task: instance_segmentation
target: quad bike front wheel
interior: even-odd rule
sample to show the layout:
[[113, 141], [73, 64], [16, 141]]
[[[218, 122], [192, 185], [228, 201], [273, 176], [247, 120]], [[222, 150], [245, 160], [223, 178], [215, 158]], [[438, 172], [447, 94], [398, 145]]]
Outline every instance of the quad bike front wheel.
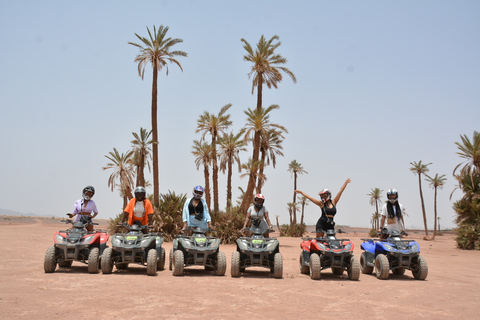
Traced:
[[217, 257], [215, 265], [214, 275], [219, 276], [224, 276], [226, 271], [226, 264], [227, 266], [226, 256], [226, 254], [220, 251], [217, 253]]
[[312, 253], [310, 256], [310, 275], [311, 279], [315, 280], [319, 280], [321, 277], [321, 267], [320, 258], [318, 254], [316, 253]]
[[99, 248], [95, 247], [90, 250], [88, 260], [88, 272], [91, 273], [98, 273], [100, 269], [100, 261]]
[[283, 257], [281, 253], [279, 252], [278, 252], [274, 255], [274, 259], [273, 276], [277, 279], [282, 278], [283, 274]]
[[[103, 256], [101, 260], [101, 269], [103, 274], [111, 274], [113, 269], [113, 252], [112, 248], [105, 248], [104, 253], [103, 251]], [[118, 264], [117, 267], [118, 269]]]
[[169, 252], [169, 268], [170, 272], [172, 270], [173, 260], [173, 250], [172, 248]]
[[361, 271], [363, 274], [372, 274], [374, 267], [372, 266], [367, 265], [367, 253], [363, 251], [360, 257], [360, 261]]
[[384, 280], [388, 279], [389, 275], [389, 262], [387, 256], [383, 254], [378, 254], [375, 259], [375, 269], [376, 275], [378, 279]]
[[359, 261], [357, 257], [352, 255], [350, 259], [350, 263], [348, 267], [347, 268], [348, 279], [351, 280], [355, 280], [353, 281], [359, 280], [361, 269]]
[[180, 250], [175, 250], [175, 251], [173, 254], [173, 266], [172, 273], [174, 276], [178, 276], [183, 275], [184, 267], [184, 255], [182, 251]]
[[231, 276], [234, 277], [239, 277], [240, 275], [240, 253], [239, 251], [235, 251], [232, 253], [231, 264]]
[[304, 256], [303, 251], [300, 255], [299, 262], [300, 270], [301, 274], [309, 274], [309, 266], [307, 265], [305, 265]]
[[151, 276], [155, 276], [157, 273], [157, 266], [158, 260], [157, 262], [158, 256], [158, 254], [156, 249], [155, 248], [148, 250], [147, 259], [147, 275]]
[[413, 268], [412, 273], [415, 279], [418, 280], [424, 280], [427, 278], [428, 272], [428, 267], [426, 259], [422, 256], [418, 256], [416, 260], [416, 266]]
[[165, 250], [162, 246], [160, 249], [160, 253], [158, 257], [157, 266], [157, 270], [161, 271], [165, 269]]
[[55, 271], [57, 263], [56, 260], [55, 253], [56, 255], [56, 250], [55, 246], [52, 246], [47, 249], [44, 259], [44, 272], [47, 273], [52, 273]]

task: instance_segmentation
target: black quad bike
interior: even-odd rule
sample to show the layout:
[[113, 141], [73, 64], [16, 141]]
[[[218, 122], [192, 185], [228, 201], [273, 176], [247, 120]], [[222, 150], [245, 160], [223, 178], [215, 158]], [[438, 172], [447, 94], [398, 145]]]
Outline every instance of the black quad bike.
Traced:
[[173, 248], [170, 252], [169, 268], [174, 276], [179, 276], [184, 274], [184, 267], [195, 266], [195, 265], [204, 266], [205, 270], [212, 271], [214, 275], [221, 276], [225, 275], [226, 269], [226, 258], [225, 253], [221, 252], [219, 248], [221, 242], [218, 238], [210, 236], [206, 236], [206, 232], [212, 231], [209, 229], [204, 229], [196, 227], [189, 227], [184, 230], [187, 231], [193, 231], [193, 236], [183, 235], [176, 235], [173, 241]]
[[161, 233], [144, 233], [141, 231], [148, 228], [148, 226], [134, 224], [131, 226], [127, 225], [120, 225], [129, 229], [124, 233], [116, 233], [112, 238], [112, 248], [107, 248], [104, 252], [103, 258], [101, 264], [101, 269], [103, 274], [108, 274], [112, 273], [114, 264], [117, 270], [127, 269], [130, 263], [136, 263], [147, 267], [147, 275], [154, 276], [157, 274], [157, 270], [164, 270], [165, 264], [165, 250], [162, 246], [164, 240]]
[[99, 225], [90, 221], [80, 222], [74, 222], [70, 219], [60, 220], [61, 223], [72, 224], [72, 228], [65, 230], [60, 230], [54, 234], [54, 245], [48, 248], [44, 258], [44, 272], [51, 273], [55, 271], [57, 264], [61, 268], [67, 268], [72, 266], [73, 261], [77, 261], [88, 265], [88, 273], [99, 273], [101, 255], [107, 247], [107, 242], [109, 238], [107, 231], [102, 230], [89, 231], [85, 228], [89, 225]]
[[275, 278], [282, 278], [283, 272], [283, 257], [279, 250], [279, 241], [274, 237], [264, 237], [264, 234], [269, 232], [269, 229], [261, 229], [256, 227], [246, 228], [247, 231], [251, 231], [252, 233], [251, 237], [241, 237], [236, 241], [237, 245], [237, 249], [232, 253], [231, 268], [231, 277], [239, 277], [241, 272], [244, 272], [247, 267], [263, 267], [268, 268]]

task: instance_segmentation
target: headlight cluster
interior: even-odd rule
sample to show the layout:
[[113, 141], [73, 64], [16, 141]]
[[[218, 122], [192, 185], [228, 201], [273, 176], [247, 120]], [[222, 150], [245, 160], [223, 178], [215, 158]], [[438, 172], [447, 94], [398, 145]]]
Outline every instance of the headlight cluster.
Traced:
[[317, 244], [320, 250], [326, 250], [325, 244], [324, 246], [322, 243], [318, 243], [317, 241]]
[[352, 244], [351, 242], [347, 244], [344, 249], [345, 251], [349, 251], [352, 250], [353, 246], [353, 242]]
[[66, 239], [59, 234], [56, 234], [55, 241], [58, 243], [63, 243], [65, 240]]
[[410, 252], [413, 252], [414, 253], [419, 251], [419, 247], [418, 243], [412, 243], [410, 248]]
[[276, 247], [276, 242], [274, 241], [269, 241], [266, 247], [266, 250], [269, 251], [273, 251]]
[[92, 242], [95, 236], [96, 235], [91, 235], [93, 236], [86, 237], [83, 242], [86, 244], [88, 244]]
[[396, 251], [396, 250], [393, 246], [389, 245], [391, 244], [383, 243], [384, 248], [387, 250], [392, 251]]
[[116, 247], [121, 246], [122, 243], [121, 238], [114, 236], [112, 239], [112, 246]]

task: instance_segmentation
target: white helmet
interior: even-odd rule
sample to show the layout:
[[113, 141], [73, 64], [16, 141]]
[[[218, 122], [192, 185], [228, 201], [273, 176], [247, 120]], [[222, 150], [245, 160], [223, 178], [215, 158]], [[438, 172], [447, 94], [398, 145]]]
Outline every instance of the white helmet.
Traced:
[[[387, 197], [388, 201], [392, 203], [393, 205], [398, 199], [398, 193], [396, 189], [389, 189], [387, 192]], [[395, 196], [394, 199], [390, 199], [390, 195], [394, 195]]]

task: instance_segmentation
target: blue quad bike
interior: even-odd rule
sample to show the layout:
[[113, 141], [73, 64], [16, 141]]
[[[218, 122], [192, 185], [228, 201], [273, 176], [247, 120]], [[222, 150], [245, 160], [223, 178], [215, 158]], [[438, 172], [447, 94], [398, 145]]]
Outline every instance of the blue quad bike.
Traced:
[[236, 241], [237, 245], [237, 249], [232, 253], [231, 268], [231, 277], [239, 277], [241, 272], [244, 272], [247, 267], [263, 267], [268, 268], [273, 275], [274, 278], [282, 278], [283, 272], [283, 259], [282, 255], [279, 251], [279, 241], [274, 237], [269, 237], [267, 238], [263, 235], [271, 230], [267, 229], [264, 229], [254, 227], [245, 229], [252, 232], [251, 237], [241, 237]]
[[151, 232], [147, 233], [143, 233], [142, 229], [148, 229], [148, 226], [135, 224], [131, 226], [127, 225], [118, 225], [129, 229], [124, 233], [116, 233], [112, 238], [112, 248], [105, 249], [101, 263], [101, 269], [103, 274], [108, 274], [112, 273], [114, 264], [117, 270], [122, 270], [127, 269], [130, 263], [135, 263], [147, 267], [146, 273], [150, 276], [155, 276], [158, 270], [164, 270], [165, 264], [165, 250], [162, 246], [164, 240], [161, 233]]
[[219, 276], [224, 276], [226, 271], [226, 258], [225, 253], [220, 251], [219, 248], [221, 241], [220, 239], [212, 236], [206, 236], [207, 232], [212, 231], [209, 229], [204, 229], [196, 227], [187, 227], [184, 232], [192, 231], [194, 233], [191, 236], [184, 234], [175, 235], [173, 242], [173, 249], [170, 250], [169, 257], [169, 268], [174, 276], [179, 276], [183, 275], [185, 267], [194, 266], [203, 266], [206, 271], [213, 271], [213, 274]]
[[390, 269], [394, 275], [403, 275], [407, 269], [412, 271], [413, 277], [417, 280], [426, 280], [428, 273], [428, 266], [425, 258], [420, 255], [420, 245], [414, 240], [403, 240], [399, 231], [393, 231], [390, 233], [385, 229], [380, 233], [388, 238], [384, 239], [362, 239], [361, 249], [364, 250], [361, 255], [360, 259], [361, 271], [365, 274], [371, 274], [375, 268], [375, 273], [378, 279], [385, 280], [389, 278]]

